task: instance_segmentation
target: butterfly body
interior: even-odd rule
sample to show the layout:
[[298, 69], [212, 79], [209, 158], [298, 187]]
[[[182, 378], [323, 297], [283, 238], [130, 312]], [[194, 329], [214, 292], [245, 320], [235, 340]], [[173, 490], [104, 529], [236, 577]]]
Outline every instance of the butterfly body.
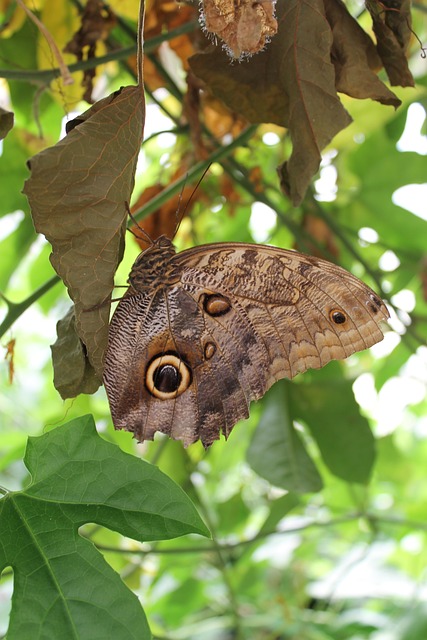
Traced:
[[378, 324], [389, 317], [384, 304], [369, 287], [340, 267], [320, 259], [279, 248], [239, 243], [222, 243], [198, 246], [177, 254], [169, 239], [162, 237], [137, 257], [129, 277], [129, 289], [118, 305], [110, 325], [109, 345], [106, 356], [104, 379], [115, 427], [133, 431], [137, 440], [152, 439], [157, 430], [183, 441], [186, 446], [199, 439], [208, 447], [222, 433], [227, 437], [237, 420], [248, 417], [250, 401], [259, 399], [275, 381], [285, 377], [290, 378], [310, 368], [320, 368], [333, 359], [341, 359], [373, 345], [384, 337]]

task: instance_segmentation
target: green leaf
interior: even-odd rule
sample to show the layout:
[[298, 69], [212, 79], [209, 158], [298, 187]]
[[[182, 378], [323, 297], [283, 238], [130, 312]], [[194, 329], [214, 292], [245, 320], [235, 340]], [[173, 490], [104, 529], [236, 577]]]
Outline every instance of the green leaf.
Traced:
[[367, 420], [360, 413], [360, 409], [354, 398], [351, 381], [335, 377], [332, 382], [328, 380], [319, 380], [317, 375], [316, 380], [309, 383], [294, 385], [290, 396], [291, 412], [294, 419], [303, 421], [309, 428], [318, 445], [323, 458], [326, 464], [335, 475], [349, 482], [365, 483], [369, 481], [375, 459], [375, 442]]
[[345, 219], [354, 215], [358, 229], [362, 226], [373, 227], [396, 253], [403, 264], [405, 264], [408, 252], [417, 252], [420, 257], [425, 253], [425, 241], [426, 225], [425, 221], [393, 203], [392, 198], [393, 192], [406, 184], [424, 183], [426, 178], [426, 158], [415, 152], [398, 152], [394, 142], [381, 129], [362, 144], [358, 146], [349, 158], [349, 167], [357, 175], [359, 183], [358, 189], [354, 191], [354, 202], [351, 209], [346, 208]]
[[25, 184], [24, 191], [29, 200], [36, 230], [46, 236], [53, 248], [51, 259], [52, 265], [65, 283], [76, 308], [76, 326], [78, 334], [86, 347], [89, 359], [98, 376], [102, 377], [104, 353], [108, 342], [109, 300], [114, 284], [114, 275], [123, 253], [123, 240], [127, 209], [133, 187], [136, 163], [142, 136], [144, 111], [143, 94], [140, 87], [126, 87], [97, 103], [68, 126], [68, 135], [52, 147], [43, 151], [32, 158], [30, 164], [32, 174]]
[[103, 382], [97, 376], [87, 357], [85, 348], [76, 331], [75, 322], [75, 310], [72, 306], [67, 313], [57, 324], [57, 340], [51, 347], [54, 372], [54, 385], [63, 399], [72, 398], [81, 393], [94, 393]]
[[[25, 164], [30, 153], [31, 153], [25, 143], [25, 132], [15, 127], [3, 142], [3, 152], [0, 156], [0, 173], [3, 177], [7, 175], [7, 180], [4, 179], [0, 181], [0, 215], [8, 214], [18, 210], [28, 211], [28, 205], [25, 197], [21, 192], [23, 183], [28, 174]], [[34, 238], [34, 228], [32, 228], [32, 233]]]
[[155, 467], [142, 460], [124, 453], [98, 436], [91, 416], [84, 416], [38, 438], [29, 438], [25, 459], [25, 463], [32, 477], [31, 483], [24, 491], [7, 494], [0, 502], [0, 572], [9, 565], [14, 570], [14, 590], [8, 640], [32, 640], [35, 636], [55, 640], [59, 638], [90, 640], [113, 637], [119, 640], [144, 639], [151, 637], [145, 615], [136, 596], [128, 590], [91, 542], [78, 535], [78, 527], [87, 522], [94, 522], [140, 541], [168, 539], [190, 533], [209, 534], [193, 505], [183, 491]]
[[302, 440], [294, 428], [292, 422], [288, 394], [288, 387], [280, 382], [273, 386], [265, 397], [263, 413], [248, 450], [247, 457], [249, 464], [259, 475], [278, 487], [299, 493], [319, 491], [322, 487], [322, 480], [313, 462], [307, 453]]

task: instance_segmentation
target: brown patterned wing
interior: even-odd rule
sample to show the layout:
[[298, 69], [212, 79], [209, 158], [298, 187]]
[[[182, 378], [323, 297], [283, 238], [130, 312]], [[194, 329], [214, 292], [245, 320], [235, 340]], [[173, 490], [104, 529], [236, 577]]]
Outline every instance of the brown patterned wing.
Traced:
[[[289, 378], [310, 368], [319, 368], [331, 360], [344, 358], [381, 340], [383, 335], [378, 323], [388, 318], [387, 308], [372, 290], [346, 271], [330, 263], [290, 251], [255, 245], [227, 243], [197, 247], [177, 254], [171, 261], [178, 280], [172, 286], [158, 290], [154, 295], [140, 294], [122, 299], [112, 321], [105, 379], [115, 426], [133, 431], [138, 439], [151, 439], [157, 430], [182, 440], [186, 446], [200, 438], [206, 447], [223, 433], [227, 437], [237, 420], [248, 417], [250, 400], [259, 399], [275, 381], [285, 377]], [[113, 377], [110, 373], [114, 362], [121, 373]], [[126, 331], [120, 326], [126, 317]]]

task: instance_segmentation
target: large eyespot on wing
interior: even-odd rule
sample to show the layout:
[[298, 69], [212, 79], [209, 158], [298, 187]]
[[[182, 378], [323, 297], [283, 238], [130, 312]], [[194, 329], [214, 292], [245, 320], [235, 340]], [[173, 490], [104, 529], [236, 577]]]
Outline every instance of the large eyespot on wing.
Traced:
[[177, 352], [164, 352], [162, 351], [154, 356], [148, 364], [145, 375], [145, 384], [148, 390], [153, 397], [163, 400], [172, 399], [176, 398], [189, 388], [191, 383], [192, 375], [191, 369]]
[[[206, 330], [203, 312], [197, 300], [179, 286], [165, 290], [151, 297], [142, 294], [122, 299], [112, 320], [111, 337], [105, 363], [104, 381], [115, 427], [132, 431], [138, 440], [152, 439], [157, 430], [183, 441], [185, 447], [200, 438], [207, 447], [223, 433], [227, 434], [239, 417], [247, 417], [249, 403], [232, 369], [227, 368], [227, 375], [219, 375], [217, 363], [221, 356], [216, 342]], [[210, 298], [206, 303], [212, 313], [221, 315], [224, 310], [223, 300]]]

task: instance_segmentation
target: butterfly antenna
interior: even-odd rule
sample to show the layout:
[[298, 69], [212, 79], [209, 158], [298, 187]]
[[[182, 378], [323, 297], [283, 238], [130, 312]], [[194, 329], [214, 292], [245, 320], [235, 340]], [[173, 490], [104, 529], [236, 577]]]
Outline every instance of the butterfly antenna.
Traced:
[[[152, 239], [148, 233], [142, 228], [136, 219], [133, 215], [127, 202], [126, 204], [127, 212], [130, 218], [134, 224], [139, 230], [143, 236], [148, 242], [151, 247], [154, 243]], [[139, 235], [134, 232], [131, 228], [126, 229], [138, 239], [141, 239]]]
[[[177, 223], [174, 232], [173, 236], [174, 238], [184, 217], [190, 205], [193, 198], [205, 176], [208, 172], [210, 168], [212, 163], [209, 163], [203, 172], [192, 192], [180, 216], [179, 211], [182, 198], [183, 190], [182, 189], [179, 197], [177, 215]], [[188, 178], [188, 172], [187, 175]]]

